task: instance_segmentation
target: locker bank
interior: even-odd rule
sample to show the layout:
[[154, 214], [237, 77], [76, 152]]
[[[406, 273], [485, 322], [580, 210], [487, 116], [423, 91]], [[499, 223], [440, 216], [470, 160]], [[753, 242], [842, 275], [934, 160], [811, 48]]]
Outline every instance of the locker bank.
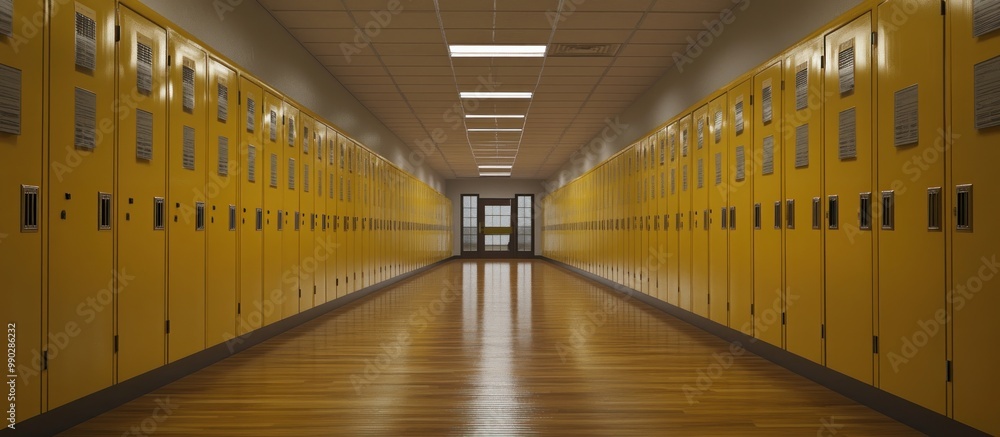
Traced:
[[0, 0], [0, 320], [7, 335], [0, 435], [845, 435], [1000, 435], [1000, 353], [991, 339], [1000, 329], [998, 214], [1000, 142], [1000, 0], [341, 0]]

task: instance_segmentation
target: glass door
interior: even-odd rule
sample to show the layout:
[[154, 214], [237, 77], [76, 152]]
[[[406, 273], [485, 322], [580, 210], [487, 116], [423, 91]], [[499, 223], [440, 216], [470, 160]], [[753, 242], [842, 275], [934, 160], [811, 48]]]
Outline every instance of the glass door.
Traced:
[[518, 196], [513, 199], [483, 199], [473, 195], [462, 195], [462, 255], [467, 257], [490, 258], [532, 257], [534, 253], [533, 234], [532, 195]]

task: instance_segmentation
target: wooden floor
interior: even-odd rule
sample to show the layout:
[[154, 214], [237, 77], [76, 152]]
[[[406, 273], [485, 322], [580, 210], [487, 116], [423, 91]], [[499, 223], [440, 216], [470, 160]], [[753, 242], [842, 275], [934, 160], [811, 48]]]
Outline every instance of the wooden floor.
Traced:
[[542, 261], [455, 261], [343, 308], [145, 396], [62, 434], [68, 436], [154, 435], [158, 436], [555, 435], [796, 435], [801, 436], [920, 435], [912, 429], [661, 312]]

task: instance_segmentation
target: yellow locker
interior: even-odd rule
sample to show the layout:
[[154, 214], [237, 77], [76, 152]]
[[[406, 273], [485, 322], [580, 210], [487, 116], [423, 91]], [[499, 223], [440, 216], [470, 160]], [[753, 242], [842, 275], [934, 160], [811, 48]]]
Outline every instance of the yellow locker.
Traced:
[[874, 384], [873, 291], [873, 259], [874, 228], [872, 221], [872, 180], [874, 153], [872, 147], [872, 90], [871, 69], [872, 17], [870, 12], [826, 36], [826, 58], [829, 66], [825, 71], [826, 102], [824, 118], [825, 145], [824, 174], [827, 199], [826, 262], [826, 347], [828, 367], [869, 384]]
[[[626, 267], [625, 272], [626, 278], [626, 285], [633, 290], [637, 288], [635, 257], [635, 247], [638, 240], [636, 236], [637, 231], [637, 193], [639, 180], [638, 161], [635, 156], [634, 149], [636, 148], [633, 146], [626, 150], [625, 158], [627, 163], [628, 174], [627, 175], [627, 186], [624, 211], [626, 216], [626, 236], [625, 247]], [[575, 234], [570, 241], [576, 241]]]
[[[240, 83], [236, 71], [217, 60], [210, 58], [208, 84], [208, 159], [206, 163], [208, 175], [206, 189], [208, 214], [205, 312], [206, 316], [205, 346], [210, 347], [230, 339], [237, 334], [237, 265], [238, 256], [237, 235], [239, 215], [237, 202], [239, 165], [240, 160], [234, 149], [238, 144], [241, 126], [245, 128], [248, 117], [240, 110]], [[227, 114], [224, 118], [217, 116], [223, 112]]]
[[117, 272], [129, 281], [126, 287], [119, 283], [116, 328], [118, 338], [117, 381], [123, 381], [163, 365], [165, 360], [166, 240], [164, 228], [172, 210], [162, 204], [166, 191], [166, 174], [169, 156], [167, 141], [168, 89], [166, 31], [123, 6], [120, 11], [121, 40], [118, 47], [119, 87], [120, 99], [133, 99], [135, 107], [124, 115], [119, 114], [116, 203], [117, 233]]
[[709, 290], [709, 315], [712, 320], [723, 325], [728, 325], [729, 287], [728, 216], [730, 155], [727, 116], [728, 96], [724, 94], [710, 101], [708, 113], [709, 136], [707, 140], [709, 144], [705, 162], [706, 184], [708, 190], [709, 262], [708, 282]]
[[175, 32], [168, 31], [168, 44], [171, 62], [169, 66], [169, 132], [167, 176], [168, 181], [167, 192], [168, 217], [167, 230], [167, 287], [168, 361], [172, 362], [204, 349], [205, 345], [205, 312], [207, 197], [205, 192], [207, 168], [207, 133], [208, 117], [216, 118], [216, 114], [209, 111], [207, 94], [216, 90], [208, 84], [207, 57], [203, 50]]
[[314, 156], [318, 154], [317, 149], [318, 145], [317, 126], [315, 120], [303, 112], [299, 116], [301, 138], [300, 143], [299, 155], [301, 185], [299, 189], [299, 222], [298, 259], [292, 270], [293, 275], [299, 279], [298, 311], [303, 311], [313, 307], [317, 302], [318, 289], [315, 280], [317, 268], [317, 259], [314, 253], [318, 225], [315, 214], [315, 193], [317, 189], [315, 181], [316, 169]]
[[[649, 283], [648, 244], [648, 231], [647, 226], [649, 218], [648, 208], [650, 191], [648, 182], [650, 171], [648, 158], [649, 154], [648, 147], [649, 142], [647, 138], [643, 138], [638, 145], [637, 157], [641, 162], [641, 171], [639, 177], [640, 200], [638, 213], [639, 217], [639, 240], [636, 249], [636, 255], [639, 285], [638, 290], [645, 294], [650, 295]], [[584, 186], [580, 197], [588, 196], [590, 187]], [[590, 210], [582, 207], [581, 211], [585, 214]], [[580, 241], [586, 241], [588, 237], [584, 236]]]
[[337, 275], [335, 282], [338, 297], [347, 295], [348, 275], [350, 258], [348, 254], [349, 242], [348, 238], [349, 216], [347, 211], [346, 182], [348, 177], [347, 164], [347, 152], [348, 144], [346, 138], [338, 133], [337, 137], [338, 161], [336, 173], [337, 183], [337, 215], [334, 227], [337, 237], [337, 251], [336, 255]]
[[298, 273], [300, 268], [299, 237], [302, 231], [301, 204], [299, 197], [303, 185], [302, 176], [302, 162], [300, 157], [302, 124], [299, 110], [287, 101], [283, 104], [284, 118], [283, 134], [278, 142], [285, 151], [285, 159], [281, 164], [286, 171], [284, 180], [280, 181], [281, 189], [284, 193], [282, 205], [285, 212], [281, 254], [281, 282], [283, 299], [281, 318], [287, 318], [299, 312], [300, 300], [303, 294]]
[[678, 281], [679, 307], [692, 312], [692, 273], [693, 225], [692, 194], [693, 190], [692, 175], [692, 115], [688, 114], [681, 118], [678, 124], [679, 147], [678, 184], [678, 209], [677, 222], [679, 226], [678, 237], [678, 256], [680, 260], [678, 270]]
[[264, 187], [267, 183], [267, 152], [264, 148], [264, 132], [268, 129], [270, 114], [264, 103], [264, 89], [246, 76], [240, 76], [241, 109], [242, 115], [239, 124], [239, 166], [234, 173], [239, 181], [239, 200], [240, 220], [238, 224], [239, 242], [238, 260], [239, 270], [239, 296], [238, 311], [240, 315], [239, 328], [236, 334], [242, 335], [263, 326], [265, 314], [274, 312], [274, 301], [265, 306], [263, 283], [263, 252], [265, 220], [263, 193]]
[[710, 232], [708, 174], [710, 141], [709, 114], [709, 108], [707, 104], [696, 110], [693, 115], [693, 142], [691, 181], [691, 236], [692, 246], [690, 254], [691, 258], [691, 308], [693, 312], [703, 317], [708, 317], [710, 300], [709, 265]]
[[[657, 186], [658, 195], [657, 200], [657, 210], [655, 223], [657, 238], [656, 256], [657, 268], [657, 288], [655, 297], [663, 301], [667, 301], [668, 291], [668, 282], [669, 266], [672, 261], [668, 238], [669, 217], [668, 200], [668, 155], [667, 132], [665, 127], [657, 133], [657, 141], [658, 145]], [[601, 184], [600, 189], [605, 192], [607, 184]]]
[[326, 277], [327, 301], [333, 300], [340, 296], [338, 292], [338, 279], [340, 275], [340, 265], [337, 257], [339, 252], [341, 251], [338, 226], [340, 222], [339, 213], [338, 188], [339, 190], [338, 178], [340, 174], [338, 160], [340, 145], [338, 141], [339, 135], [334, 129], [328, 127], [327, 132], [326, 167], [326, 211], [328, 223], [326, 242], [327, 246]]
[[784, 112], [782, 95], [782, 62], [776, 62], [754, 77], [755, 106], [758, 110], [754, 112], [753, 153], [752, 171], [754, 179], [752, 191], [754, 199], [753, 216], [754, 235], [753, 240], [753, 303], [754, 336], [778, 347], [783, 347], [783, 319], [784, 315], [783, 260], [784, 200], [782, 196], [782, 129]]
[[263, 140], [261, 169], [266, 168], [267, 172], [261, 174], [264, 187], [263, 199], [264, 217], [263, 223], [264, 227], [262, 261], [262, 288], [265, 310], [263, 316], [264, 326], [283, 319], [283, 306], [296, 304], [285, 293], [283, 286], [283, 240], [287, 234], [287, 238], [293, 238], [294, 234], [287, 230], [286, 219], [288, 213], [284, 205], [284, 197], [287, 190], [287, 181], [283, 181], [287, 176], [287, 166], [284, 161], [286, 155], [287, 140], [283, 133], [284, 109], [282, 99], [266, 90], [263, 97]]
[[[943, 206], [942, 189], [945, 185], [945, 167], [943, 159], [925, 163], [916, 179], [905, 171], [930, 150], [938, 153], [935, 142], [941, 139], [940, 129], [944, 121], [944, 22], [939, 3], [890, 0], [881, 4], [878, 9], [877, 82], [878, 203], [875, 215], [880, 232], [878, 239], [878, 282], [879, 388], [943, 414], [946, 414], [946, 347], [944, 327], [928, 336], [919, 353], [915, 353], [914, 335], [923, 320], [933, 320], [935, 312], [945, 310], [945, 237], [940, 223], [931, 223], [930, 211], [940, 211]], [[911, 14], [906, 26], [898, 26], [898, 14], [905, 6]], [[924, 343], [922, 336], [917, 336], [917, 343]]]
[[751, 103], [754, 89], [752, 80], [747, 80], [732, 88], [728, 94], [729, 146], [729, 166], [730, 172], [728, 181], [729, 201], [729, 298], [730, 302], [729, 327], [749, 335], [753, 334], [753, 321], [750, 308], [753, 303], [753, 189], [752, 146], [754, 111]]
[[[371, 151], [361, 147], [360, 161], [361, 175], [360, 185], [361, 193], [361, 212], [359, 213], [361, 225], [361, 255], [362, 263], [360, 288], [367, 287], [372, 284], [374, 259], [374, 248], [372, 240], [372, 197], [373, 172]], [[421, 244], [422, 248], [427, 246]]]
[[[19, 423], [42, 412], [42, 390], [41, 367], [32, 365], [33, 353], [51, 349], [50, 356], [55, 356], [58, 345], [42, 345], [43, 273], [43, 233], [52, 220], [42, 220], [44, 199], [48, 192], [52, 193], [49, 204], [60, 209], [65, 179], [73, 176], [71, 169], [81, 173], [82, 155], [72, 146], [74, 129], [49, 133], [62, 141], [49, 141], [62, 147], [49, 151], [51, 167], [50, 184], [47, 190], [42, 190], [44, 111], [49, 108], [51, 119], [59, 119], [62, 104], [44, 108], [44, 39], [29, 31], [20, 24], [44, 13], [43, 4], [33, 1], [15, 9], [8, 22], [12, 35], [0, 34], [0, 85], [3, 89], [0, 103], [0, 157], [4, 163], [4, 185], [0, 192], [0, 201], [5, 207], [0, 219], [0, 275], [4, 280], [4, 299], [0, 315], [5, 331], [13, 329], [18, 347], [16, 361], [16, 373], [17, 404], [16, 419]], [[86, 275], [72, 285], [78, 289], [50, 293], [52, 297], [72, 293], [69, 302], [49, 304], [53, 307], [79, 303], [79, 293], [92, 293], [106, 285], [111, 267], [111, 240], [109, 234], [95, 246], [81, 246], [105, 257], [92, 257], [83, 262], [101, 265], [100, 275]], [[104, 77], [103, 81], [90, 83], [105, 85], [106, 101], [111, 100], [109, 67], [94, 72], [95, 76], [76, 74], [68, 63], [50, 67], [64, 85], [50, 88], [61, 97], [68, 97], [75, 91], [71, 88], [84, 78]], [[68, 43], [74, 27], [65, 20], [53, 20], [52, 38]], [[102, 21], [94, 36], [102, 56], [108, 56], [113, 40], [107, 40], [106, 27], [113, 27]], [[102, 177], [75, 186], [90, 190], [82, 201], [97, 193], [89, 187], [102, 182], [110, 193], [111, 177]], [[112, 141], [108, 135], [101, 152], [109, 176]], [[105, 343], [110, 336], [110, 315], [106, 323], [84, 342], [102, 336]], [[69, 338], [63, 330], [68, 320], [60, 320], [61, 324], [52, 323], [49, 332], [59, 338]], [[87, 227], [74, 242], [85, 239], [96, 242], [94, 227]], [[110, 380], [111, 372], [109, 367], [97, 375], [97, 383]], [[76, 318], [75, 308], [64, 308], [59, 316]], [[56, 246], [50, 253], [80, 253]], [[66, 161], [71, 154], [78, 167], [74, 170]], [[79, 268], [84, 267], [77, 256], [72, 262]], [[56, 271], [55, 277], [66, 275], [66, 271]], [[89, 127], [96, 137], [96, 123]], [[73, 117], [72, 113], [63, 113], [62, 117]], [[85, 220], [96, 214], [78, 217]], [[90, 168], [98, 163], [87, 161]], [[68, 53], [63, 59], [72, 59]], [[78, 356], [85, 356], [82, 349]]]
[[[952, 268], [948, 295], [953, 323], [953, 412], [956, 419], [994, 435], [1000, 435], [1000, 415], [996, 415], [996, 395], [1000, 390], [1000, 380], [996, 372], [996, 364], [1000, 359], [1000, 351], [994, 346], [996, 333], [1000, 331], [1000, 318], [995, 314], [1000, 305], [1000, 282], [995, 277], [997, 270], [995, 254], [1000, 240], [993, 224], [1000, 211], [995, 199], [1000, 198], [1000, 186], [993, 163], [1000, 161], [1000, 151], [996, 147], [1000, 135], [991, 112], [996, 105], [986, 105], [977, 110], [977, 94], [992, 100], [996, 94], [994, 88], [988, 88], [996, 78], [993, 67], [1000, 56], [1000, 40], [987, 9], [977, 8], [973, 0], [950, 1], [950, 50], [952, 62], [951, 81], [952, 110], [950, 124], [954, 129], [939, 146], [951, 151], [951, 183], [947, 188], [953, 215], [946, 221], [952, 240], [950, 264]], [[977, 18], [986, 20], [987, 25], [975, 26]], [[926, 326], [928, 315], [921, 315]]]
[[[657, 134], [655, 133], [647, 138], [646, 148], [648, 167], [646, 174], [648, 193], [646, 197], [645, 219], [644, 248], [642, 254], [646, 275], [645, 279], [647, 295], [655, 296], [657, 283], [656, 271], [658, 267], [657, 246], [657, 234], [654, 228], [654, 219], [657, 214], [658, 184]], [[601, 188], [593, 184], [587, 192], [588, 197], [593, 199], [596, 191]], [[591, 213], [595, 210], [592, 206], [586, 210]]]
[[668, 180], [669, 190], [666, 205], [667, 210], [665, 224], [667, 231], [667, 239], [668, 273], [666, 293], [666, 300], [670, 305], [680, 306], [679, 294], [680, 278], [680, 255], [679, 246], [681, 222], [681, 216], [679, 212], [679, 204], [680, 194], [678, 176], [680, 161], [678, 122], [675, 121], [668, 125], [667, 130], [668, 151], [669, 157]]
[[344, 190], [345, 194], [344, 203], [344, 232], [345, 245], [342, 251], [345, 262], [344, 280], [345, 294], [350, 294], [357, 290], [357, 269], [360, 261], [356, 255], [357, 223], [355, 203], [356, 195], [356, 155], [354, 142], [349, 139], [345, 139], [345, 159], [347, 171], [344, 175]]
[[823, 39], [817, 38], [803, 44], [786, 57], [784, 73], [786, 86], [784, 95], [785, 117], [782, 134], [784, 145], [785, 235], [786, 348], [793, 353], [823, 365], [823, 238], [823, 157]]
[[329, 136], [330, 128], [317, 121], [317, 127], [316, 151], [313, 160], [316, 168], [314, 196], [315, 200], [314, 206], [317, 224], [315, 229], [316, 235], [314, 239], [314, 251], [312, 255], [316, 260], [316, 266], [314, 270], [314, 278], [316, 290], [316, 297], [315, 304], [321, 304], [331, 300], [327, 292], [327, 282], [328, 268], [332, 265], [329, 261], [333, 249], [330, 242], [331, 230], [329, 225], [330, 221], [327, 203], [329, 183], [327, 160], [331, 149]]
[[[114, 382], [114, 296], [117, 289], [132, 290], [135, 272], [114, 270], [114, 170], [115, 136], [118, 114], [114, 112], [115, 90], [115, 3], [107, 0], [77, 1], [63, 13], [50, 16], [48, 27], [50, 34], [49, 122], [48, 229], [48, 341], [35, 357], [31, 352], [31, 371], [24, 370], [19, 390], [38, 384], [43, 354], [48, 359], [46, 411], [109, 386]], [[69, 334], [79, 332], [69, 343]], [[77, 22], [82, 29], [78, 37]]]

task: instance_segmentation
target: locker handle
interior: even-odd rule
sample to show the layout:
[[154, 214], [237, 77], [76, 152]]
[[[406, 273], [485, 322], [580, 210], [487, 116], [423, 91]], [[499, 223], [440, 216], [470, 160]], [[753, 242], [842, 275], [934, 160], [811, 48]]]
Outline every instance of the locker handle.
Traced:
[[729, 211], [727, 207], [722, 207], [721, 212], [721, 229], [724, 230], [728, 229], [728, 227]]
[[730, 216], [729, 225], [731, 230], [735, 230], [737, 225], [737, 209], [735, 206], [731, 206], [733, 207], [730, 207]]
[[263, 212], [262, 208], [257, 208], [256, 211], [256, 217], [255, 230], [258, 231], [262, 231], [263, 229]]
[[960, 185], [956, 187], [956, 205], [955, 209], [956, 221], [956, 229], [960, 231], [973, 231], [973, 185], [967, 184], [965, 185]]
[[815, 196], [812, 200], [812, 225], [813, 229], [817, 230], [821, 229], [821, 215], [822, 211], [821, 206], [821, 198]]
[[21, 185], [21, 219], [20, 228], [22, 233], [33, 233], [39, 231], [39, 209], [40, 205], [39, 198], [40, 188], [37, 186]]
[[754, 230], [761, 230], [762, 226], [762, 204], [757, 202], [754, 206]]
[[881, 192], [881, 230], [894, 230], [894, 216], [895, 206], [894, 191], [890, 190]]
[[165, 230], [166, 214], [165, 199], [162, 197], [154, 197], [153, 208], [153, 230]]
[[927, 201], [928, 207], [928, 230], [939, 231], [943, 229], [942, 222], [942, 187], [928, 188], [928, 197]]
[[782, 229], [783, 225], [782, 220], [782, 202], [777, 200], [774, 204], [774, 229], [778, 230]]
[[195, 227], [196, 231], [201, 231], [205, 230], [206, 216], [205, 202], [196, 202], [195, 207], [196, 212], [195, 223]]
[[861, 193], [859, 197], [859, 228], [862, 230], [872, 230], [872, 192], [867, 192], [865, 193]]
[[828, 219], [828, 229], [834, 230], [839, 229], [839, 195], [829, 195], [828, 198], [828, 207], [827, 211]]
[[786, 199], [786, 228], [791, 230], [795, 229], [795, 199]]

